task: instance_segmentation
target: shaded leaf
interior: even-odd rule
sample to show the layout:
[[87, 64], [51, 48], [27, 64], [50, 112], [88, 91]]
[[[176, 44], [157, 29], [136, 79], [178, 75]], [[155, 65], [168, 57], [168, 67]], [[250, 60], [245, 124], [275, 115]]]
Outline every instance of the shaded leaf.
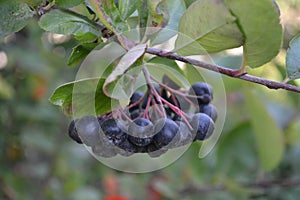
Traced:
[[225, 5], [219, 0], [212, 1], [210, 0], [199, 0], [193, 3], [186, 11], [182, 17], [179, 24], [179, 35], [176, 41], [176, 49], [179, 54], [184, 55], [194, 55], [218, 52], [223, 50], [240, 46], [243, 44], [244, 38], [242, 33], [239, 29], [236, 23], [237, 21], [236, 17], [232, 15]]
[[294, 80], [300, 78], [300, 53], [299, 55], [300, 49], [300, 35], [298, 35], [290, 42], [289, 47], [287, 51], [286, 60], [287, 74], [289, 78], [289, 79]]
[[166, 41], [176, 35], [178, 31], [179, 22], [186, 9], [185, 4], [183, 0], [166, 0], [166, 4], [167, 8], [166, 9], [169, 16], [169, 19], [166, 25], [159, 33], [152, 38], [152, 44], [159, 44], [165, 41]]
[[20, 2], [26, 3], [27, 5], [33, 8], [41, 4], [42, 0], [17, 0]]
[[105, 79], [91, 78], [93, 79], [85, 79], [67, 83], [56, 88], [54, 92], [49, 99], [52, 104], [60, 106], [64, 110], [66, 114], [71, 115], [69, 114], [74, 114], [78, 117], [90, 114], [98, 114], [96, 115], [107, 113], [113, 109], [112, 105], [115, 105], [114, 100], [108, 97], [102, 92], [102, 88], [105, 81]]
[[142, 0], [120, 0], [118, 1], [119, 9], [120, 13], [123, 20], [125, 20], [137, 10], [142, 4]]
[[20, 3], [14, 0], [2, 0], [0, 3], [0, 38], [4, 37], [15, 32], [19, 31], [27, 25], [29, 21], [33, 16], [34, 12], [30, 10], [29, 6], [28, 5], [24, 3]]
[[[248, 122], [239, 124], [232, 130], [226, 134], [224, 134], [223, 138], [219, 143], [217, 147], [217, 160], [220, 170], [227, 174], [227, 175], [231, 177], [236, 176], [240, 176], [246, 171], [250, 172], [257, 167], [257, 161], [255, 147], [255, 139], [252, 133], [251, 125]], [[240, 171], [241, 167], [244, 171]]]
[[257, 149], [261, 166], [265, 170], [271, 170], [278, 166], [282, 158], [284, 151], [283, 135], [280, 129], [266, 107], [259, 98], [258, 95], [253, 93], [245, 88], [245, 92], [246, 106], [248, 111], [250, 115], [251, 121], [255, 134], [257, 145]]
[[57, 10], [53, 10], [48, 13], [42, 16], [39, 22], [40, 27], [47, 31], [56, 33], [61, 34], [72, 34], [78, 37], [85, 35], [88, 33], [92, 34], [96, 37], [100, 37], [101, 35], [100, 30], [92, 21], [87, 18], [80, 15], [77, 15], [73, 13], [68, 11]]
[[84, 0], [55, 0], [55, 4], [59, 5], [57, 6], [66, 7], [73, 7], [80, 4], [84, 2]]
[[92, 33], [88, 32], [82, 35], [75, 35], [74, 38], [79, 41], [84, 43], [89, 42], [93, 42], [98, 39], [98, 37]]
[[[115, 81], [122, 75], [139, 59], [144, 55], [146, 48], [147, 45], [145, 44], [139, 44], [128, 51], [121, 59], [116, 67], [112, 72], [107, 78], [104, 85], [104, 92], [108, 95], [106, 96], [110, 96], [112, 95], [109, 91], [108, 86], [110, 89], [114, 85], [110, 85]], [[126, 80], [123, 82], [126, 83]]]
[[122, 18], [119, 11], [116, 6], [114, 2], [115, 1], [109, 0], [102, 0], [101, 2], [101, 6], [105, 12], [106, 13], [106, 17], [109, 17], [108, 21], [110, 22], [116, 31], [120, 33], [127, 30], [128, 29], [127, 25], [123, 19]]
[[251, 67], [258, 67], [268, 62], [278, 54], [281, 46], [283, 30], [280, 24], [278, 8], [275, 1], [269, 0], [252, 1], [246, 0], [224, 0], [225, 4], [227, 5], [234, 16], [238, 19], [238, 23], [241, 29], [245, 36], [244, 51], [246, 64]]
[[148, 1], [149, 15], [150, 13], [149, 23], [154, 27], [161, 27], [164, 19], [164, 15], [159, 8], [159, 4], [161, 3], [165, 3], [164, 0], [151, 0], [153, 1]]
[[78, 64], [82, 61], [83, 61], [86, 56], [97, 46], [100, 44], [98, 43], [83, 43], [76, 46], [72, 49], [72, 52], [68, 60], [68, 65], [72, 66], [76, 66]]

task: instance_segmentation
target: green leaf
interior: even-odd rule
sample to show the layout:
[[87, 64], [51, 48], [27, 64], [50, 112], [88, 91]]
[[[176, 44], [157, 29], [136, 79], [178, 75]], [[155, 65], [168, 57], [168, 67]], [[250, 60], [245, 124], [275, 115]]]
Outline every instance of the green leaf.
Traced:
[[41, 4], [42, 0], [17, 0], [20, 2], [26, 3], [27, 5], [33, 8], [34, 8], [39, 5]]
[[[242, 176], [244, 172], [249, 172], [257, 167], [257, 158], [255, 148], [255, 139], [252, 133], [251, 125], [247, 122], [248, 123], [241, 123], [237, 125], [234, 129], [224, 135], [222, 140], [218, 143], [217, 148], [217, 159], [219, 170], [231, 177], [234, 176]], [[242, 168], [244, 170], [238, 170]], [[250, 178], [249, 176], [244, 178]]]
[[135, 12], [142, 4], [142, 0], [120, 0], [118, 1], [119, 9], [120, 13], [123, 20], [125, 20]]
[[28, 5], [24, 3], [20, 3], [14, 0], [2, 0], [0, 3], [0, 38], [4, 37], [15, 32], [19, 31], [27, 25], [29, 21], [33, 16], [34, 12], [30, 10], [29, 6]]
[[246, 88], [245, 87], [245, 92], [246, 106], [248, 111], [250, 115], [251, 121], [255, 134], [257, 145], [257, 149], [259, 156], [260, 164], [264, 170], [271, 170], [277, 167], [281, 160], [284, 152], [284, 145], [283, 136], [282, 132], [269, 112], [266, 107], [259, 98], [259, 94], [255, 94]]
[[299, 56], [300, 48], [300, 34], [299, 34], [290, 42], [289, 47], [287, 51], [286, 60], [287, 74], [290, 80], [294, 80], [300, 78], [300, 54]]
[[[96, 78], [90, 79], [85, 79], [67, 83], [56, 88], [54, 92], [51, 96], [49, 100], [52, 104], [60, 106], [64, 110], [66, 114], [70, 115], [75, 113], [77, 118], [78, 117], [90, 114], [98, 114], [96, 115], [107, 113], [113, 109], [112, 105], [116, 105], [115, 100], [108, 97], [103, 93], [102, 89], [105, 79], [101, 78], [102, 79]], [[77, 110], [71, 110], [75, 108]]]
[[55, 0], [55, 4], [57, 4], [59, 6], [68, 8], [69, 7], [73, 7], [78, 5], [84, 2], [84, 0]]
[[[121, 59], [116, 67], [112, 72], [107, 78], [104, 84], [104, 92], [105, 92], [107, 96], [111, 96], [111, 98], [113, 94], [110, 92], [114, 85], [115, 84], [111, 84], [114, 82], [122, 75], [124, 75], [127, 70], [139, 59], [144, 55], [147, 45], [145, 44], [139, 44], [128, 51]], [[130, 74], [127, 78], [129, 78], [130, 84], [131, 84], [130, 78]], [[121, 98], [123, 97], [118, 97], [114, 96], [113, 98]], [[125, 95], [124, 97], [125, 99], [127, 95]], [[125, 82], [127, 81], [123, 80], [125, 84]], [[119, 95], [122, 96], [122, 94]]]
[[162, 43], [162, 42], [166, 41], [176, 35], [178, 31], [178, 27], [180, 19], [186, 10], [185, 3], [183, 0], [166, 0], [166, 4], [167, 6], [166, 10], [169, 15], [169, 19], [165, 27], [156, 35], [152, 39], [152, 43], [153, 45]]
[[114, 2], [115, 1], [109, 0], [102, 0], [101, 2], [101, 6], [104, 10], [106, 14], [106, 18], [107, 17], [111, 18], [109, 20], [112, 25], [116, 31], [120, 33], [124, 31], [128, 30], [128, 26], [127, 25], [122, 18], [119, 11], [116, 6]]
[[74, 13], [67, 11], [57, 10], [53, 10], [48, 13], [42, 16], [39, 22], [40, 27], [47, 31], [62, 34], [72, 34], [78, 37], [79, 37], [88, 33], [92, 34], [96, 37], [100, 37], [101, 35], [100, 30], [96, 25], [96, 24], [87, 18], [83, 16], [74, 14]]
[[72, 52], [68, 60], [68, 65], [73, 66], [75, 66], [81, 62], [95, 47], [99, 45], [99, 43], [83, 43], [76, 46], [72, 49]]
[[228, 7], [233, 15], [238, 19], [238, 23], [241, 29], [245, 36], [244, 50], [245, 60], [247, 65], [254, 68], [262, 65], [268, 62], [277, 55], [281, 46], [283, 30], [280, 24], [278, 8], [275, 2], [276, 1], [268, 0], [251, 1], [247, 0], [223, 0]]
[[148, 1], [148, 6], [150, 15], [149, 22], [153, 27], [161, 27], [164, 19], [164, 14], [160, 11], [159, 6], [160, 3], [165, 3], [164, 0], [150, 0], [152, 1]]
[[176, 41], [176, 49], [179, 54], [184, 55], [194, 55], [218, 52], [223, 50], [240, 46], [243, 44], [244, 38], [236, 23], [237, 21], [236, 17], [232, 15], [225, 5], [219, 0], [215, 1], [207, 0], [198, 0], [191, 5], [186, 11], [182, 17], [179, 24], [179, 35]]

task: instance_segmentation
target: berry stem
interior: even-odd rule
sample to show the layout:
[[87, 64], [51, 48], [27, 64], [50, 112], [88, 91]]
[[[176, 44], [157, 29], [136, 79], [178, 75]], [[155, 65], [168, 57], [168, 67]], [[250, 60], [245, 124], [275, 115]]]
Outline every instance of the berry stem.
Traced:
[[181, 96], [189, 103], [195, 106], [194, 102], [193, 102], [189, 99], [187, 98], [201, 99], [201, 100], [205, 97], [192, 95], [186, 94], [185, 94], [182, 92], [174, 89], [162, 83], [158, 80], [152, 76], [151, 75], [151, 79], [162, 87], [169, 91], [170, 92], [174, 94], [180, 95]]
[[184, 112], [182, 112], [182, 110], [170, 103], [166, 100], [163, 98], [160, 99], [168, 106], [178, 115], [184, 120], [187, 125], [191, 130], [193, 129], [188, 120], [186, 119], [190, 117]]
[[[162, 100], [160, 96], [157, 92], [151, 81], [151, 77], [150, 73], [147, 68], [146, 65], [145, 61], [143, 61], [142, 70], [148, 86], [151, 92], [151, 93], [155, 98], [158, 102], [159, 106], [160, 104], [161, 111], [164, 107], [163, 106]], [[163, 117], [166, 118], [166, 115], [163, 111]], [[149, 99], [151, 96], [152, 95], [149, 95]], [[147, 111], [148, 110], [144, 111], [147, 112]]]

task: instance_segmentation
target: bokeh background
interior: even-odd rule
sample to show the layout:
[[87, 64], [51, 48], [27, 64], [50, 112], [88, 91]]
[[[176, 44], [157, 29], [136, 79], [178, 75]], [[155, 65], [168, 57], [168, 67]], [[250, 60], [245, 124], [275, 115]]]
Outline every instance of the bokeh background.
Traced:
[[[159, 171], [143, 174], [129, 174], [116, 171], [107, 167], [96, 160], [83, 146], [76, 143], [69, 138], [67, 134], [68, 125], [71, 119], [65, 116], [58, 107], [51, 105], [48, 99], [55, 88], [61, 84], [74, 80], [78, 68], [67, 67], [67, 58], [70, 53], [75, 42], [73, 37], [43, 32], [39, 27], [34, 19], [26, 28], [15, 34], [8, 36], [0, 41], [0, 199], [42, 200], [46, 199], [71, 200], [93, 200], [108, 199], [113, 200], [148, 199], [152, 200], [169, 199], [291, 199], [299, 199], [300, 192], [300, 94], [284, 91], [273, 91], [254, 84], [241, 83], [241, 81], [223, 77], [227, 94], [227, 116], [223, 132], [215, 148], [205, 159], [198, 159], [200, 144], [195, 143], [181, 158], [171, 165]], [[258, 117], [265, 111], [269, 112], [282, 132], [285, 149], [283, 157], [279, 165], [271, 171], [266, 171], [262, 169], [259, 159], [255, 134], [265, 134], [252, 126], [253, 118], [249, 113], [251, 108], [246, 105], [245, 90], [250, 90], [254, 92], [257, 98], [261, 99], [266, 110], [255, 110]], [[278, 0], [282, 16], [281, 20], [285, 30], [283, 47], [279, 55], [267, 66], [254, 70], [249, 70], [250, 74], [274, 80], [280, 81], [285, 78], [285, 56], [289, 41], [300, 31], [300, 0]], [[233, 51], [229, 51], [218, 55], [213, 58], [220, 64], [227, 66], [238, 66], [241, 59], [240, 55]], [[300, 80], [292, 83], [300, 86]], [[260, 123], [263, 131], [264, 123]]]

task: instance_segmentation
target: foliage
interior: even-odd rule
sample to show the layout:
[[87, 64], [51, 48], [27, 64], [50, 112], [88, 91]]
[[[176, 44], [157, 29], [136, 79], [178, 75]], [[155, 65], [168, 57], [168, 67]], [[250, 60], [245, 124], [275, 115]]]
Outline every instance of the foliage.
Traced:
[[[280, 11], [283, 18], [292, 13], [286, 10], [293, 4], [300, 11], [300, 4], [296, 1], [280, 1], [264, 0], [258, 1], [218, 0], [214, 1], [202, 0], [138, 0], [100, 1], [94, 0], [18, 1], [1, 0], [0, 5], [1, 14], [0, 31], [0, 50], [8, 59], [8, 63], [2, 64], [0, 58], [0, 108], [1, 112], [0, 125], [0, 199], [143, 199], [146, 195], [150, 199], [199, 199], [199, 193], [205, 199], [241, 199], [261, 197], [265, 198], [296, 199], [300, 193], [297, 181], [287, 188], [281, 187], [280, 181], [300, 178], [298, 157], [300, 141], [299, 131], [300, 109], [299, 94], [281, 90], [275, 91], [224, 76], [223, 77], [227, 98], [215, 99], [219, 113], [226, 113], [225, 124], [218, 142], [211, 153], [201, 160], [197, 156], [201, 144], [193, 144], [185, 154], [172, 165], [155, 173], [135, 175], [117, 172], [101, 164], [91, 157], [84, 147], [73, 142], [66, 136], [68, 121], [50, 102], [61, 107], [65, 114], [70, 115], [77, 109], [76, 117], [95, 111], [85, 102], [91, 102], [97, 114], [108, 113], [116, 102], [127, 100], [138, 81], [146, 81], [137, 75], [142, 71], [138, 66], [143, 62], [158, 79], [162, 80], [163, 74], [171, 74], [163, 65], [169, 65], [174, 72], [170, 77], [181, 86], [209, 77], [207, 81], [213, 84], [218, 96], [222, 88], [215, 79], [220, 76], [203, 69], [197, 69], [189, 65], [180, 65], [176, 62], [157, 56], [153, 58], [147, 56], [147, 48], [163, 43], [178, 34], [173, 51], [181, 55], [210, 54], [203, 59], [213, 58], [218, 64], [233, 68], [238, 65], [243, 69], [246, 65], [254, 69], [246, 69], [251, 75], [299, 86], [299, 39], [298, 30], [291, 33], [283, 30], [279, 21]], [[101, 77], [94, 77], [94, 70], [74, 79], [79, 66], [93, 50], [108, 52], [106, 56], [89, 65], [107, 66], [107, 70], [99, 68], [96, 74], [102, 73]], [[230, 49], [242, 46], [243, 54], [232, 54]], [[112, 92], [117, 84], [123, 85], [122, 91]], [[137, 27], [141, 28], [138, 38], [132, 33]], [[268, 182], [267, 186], [260, 188], [258, 182]], [[206, 74], [205, 78], [197, 77], [195, 72]], [[80, 96], [79, 100], [73, 101], [73, 96]], [[278, 184], [273, 184], [272, 180], [279, 180]], [[126, 73], [126, 79], [119, 78]], [[222, 106], [227, 104], [227, 112]], [[184, 81], [177, 77], [185, 77]], [[90, 93], [95, 93], [92, 99]]]

